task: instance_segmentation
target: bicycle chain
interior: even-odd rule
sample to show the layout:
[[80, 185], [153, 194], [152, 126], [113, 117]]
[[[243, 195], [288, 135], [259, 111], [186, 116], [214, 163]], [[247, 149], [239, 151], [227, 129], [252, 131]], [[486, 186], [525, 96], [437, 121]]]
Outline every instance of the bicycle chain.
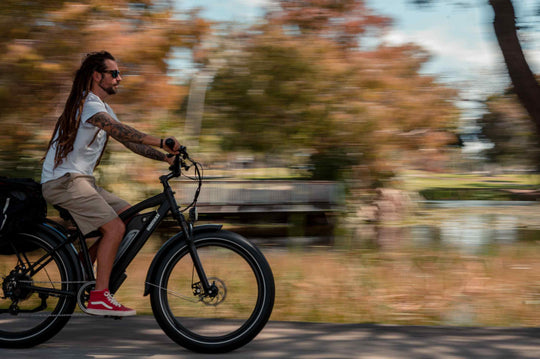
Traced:
[[88, 283], [88, 281], [27, 281], [21, 280], [20, 283], [26, 283], [33, 284], [31, 283], [50, 284], [81, 284]]
[[[60, 314], [23, 314], [16, 314], [24, 317], [78, 317], [83, 318], [81, 317], [86, 317], [91, 314], [86, 313], [82, 313]], [[23, 280], [19, 283], [36, 284], [81, 284], [90, 283], [93, 281], [25, 281]]]

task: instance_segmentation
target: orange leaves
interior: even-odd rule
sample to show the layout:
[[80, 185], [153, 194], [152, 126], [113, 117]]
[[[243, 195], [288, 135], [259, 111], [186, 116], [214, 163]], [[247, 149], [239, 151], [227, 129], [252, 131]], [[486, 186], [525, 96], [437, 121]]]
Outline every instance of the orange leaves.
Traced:
[[283, 0], [279, 2], [282, 10], [271, 13], [268, 17], [271, 22], [283, 24], [289, 26], [296, 26], [302, 34], [310, 33], [314, 33], [323, 38], [331, 38], [337, 43], [346, 48], [353, 48], [357, 46], [358, 39], [358, 35], [365, 33], [369, 29], [380, 29], [390, 25], [391, 21], [389, 18], [375, 14], [366, 6], [364, 1], [350, 0], [341, 0], [337, 1], [331, 0]]

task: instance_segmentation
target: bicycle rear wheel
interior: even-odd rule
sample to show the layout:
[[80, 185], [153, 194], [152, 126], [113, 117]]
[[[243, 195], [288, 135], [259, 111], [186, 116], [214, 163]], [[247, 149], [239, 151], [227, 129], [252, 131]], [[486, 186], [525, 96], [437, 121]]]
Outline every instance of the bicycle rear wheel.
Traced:
[[[67, 282], [74, 281], [70, 259], [64, 251], [55, 252], [56, 241], [44, 233], [37, 231], [33, 233], [19, 233], [2, 238], [0, 248], [0, 279], [1, 283], [0, 308], [0, 347], [32, 347], [49, 339], [60, 331], [67, 322], [74, 310], [76, 302], [74, 296], [67, 295], [67, 291], [74, 291], [74, 285]], [[60, 289], [64, 294], [59, 293]]]
[[221, 231], [213, 233], [206, 233], [194, 236], [194, 243], [209, 281], [217, 291], [215, 296], [204, 296], [203, 291], [186, 244], [180, 243], [164, 257], [159, 268], [155, 286], [151, 293], [152, 308], [157, 321], [168, 336], [181, 345], [191, 350], [202, 352], [227, 352], [246, 344], [256, 336], [268, 321], [273, 307], [275, 290], [273, 277], [270, 267], [261, 252], [244, 238], [231, 232]]

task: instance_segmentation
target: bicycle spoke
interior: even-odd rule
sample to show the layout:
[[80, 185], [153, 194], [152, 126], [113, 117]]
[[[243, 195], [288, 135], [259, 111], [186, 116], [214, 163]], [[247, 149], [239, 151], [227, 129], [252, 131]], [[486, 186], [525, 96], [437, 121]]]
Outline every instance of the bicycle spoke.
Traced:
[[196, 303], [201, 301], [202, 300], [200, 297], [196, 299], [194, 298], [183, 295], [175, 291], [162, 287], [159, 286], [152, 283], [146, 282], [146, 284], [164, 291], [169, 295], [171, 295], [175, 297], [180, 298], [189, 302]]
[[70, 277], [71, 270], [70, 263], [64, 255], [53, 251], [54, 245], [46, 237], [30, 234], [19, 234], [10, 239], [12, 254], [6, 252], [0, 253], [0, 279], [1, 283], [0, 304], [0, 345], [16, 346], [35, 343], [39, 341], [45, 340], [58, 331], [67, 321], [67, 316], [72, 314], [75, 303], [75, 295], [69, 288], [75, 288], [75, 284], [71, 284]]
[[[152, 307], [157, 320], [171, 338], [181, 344], [193, 350], [215, 352], [232, 350], [252, 339], [262, 328], [268, 319], [273, 305], [274, 288], [272, 274], [263, 256], [239, 236], [225, 231], [220, 231], [207, 237], [195, 238], [194, 243], [201, 263], [207, 276], [209, 288], [201, 282], [193, 268], [194, 264], [187, 246], [180, 245], [169, 253], [162, 261], [157, 280], [151, 293]], [[186, 300], [187, 293], [192, 293], [193, 297], [200, 300]]]

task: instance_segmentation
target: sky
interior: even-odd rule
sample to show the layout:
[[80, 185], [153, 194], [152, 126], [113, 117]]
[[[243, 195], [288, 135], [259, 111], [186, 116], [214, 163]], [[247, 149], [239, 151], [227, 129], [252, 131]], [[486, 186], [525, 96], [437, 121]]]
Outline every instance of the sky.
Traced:
[[[379, 14], [385, 15], [393, 19], [392, 26], [381, 40], [388, 44], [398, 44], [413, 42], [428, 50], [432, 56], [430, 61], [422, 69], [423, 73], [436, 76], [439, 81], [458, 89], [463, 100], [459, 105], [464, 109], [465, 116], [474, 117], [483, 111], [477, 100], [481, 100], [492, 93], [503, 91], [510, 83], [502, 57], [493, 30], [493, 12], [487, 0], [442, 0], [435, 6], [420, 8], [410, 4], [410, 0], [366, 0], [367, 5]], [[182, 9], [198, 6], [203, 8], [201, 15], [213, 20], [248, 23], [257, 19], [263, 12], [265, 6], [269, 6], [272, 0], [176, 0], [177, 6]], [[534, 72], [540, 73], [540, 31], [522, 30], [520, 35], [527, 59]], [[514, 5], [518, 19], [523, 25], [536, 20], [532, 15], [538, 8], [539, 0], [514, 0]], [[474, 4], [466, 7], [458, 3]]]
[[[397, 44], [409, 41], [419, 44], [432, 54], [432, 60], [424, 67], [423, 72], [438, 76], [441, 81], [449, 83], [460, 89], [463, 98], [478, 99], [497, 91], [501, 91], [510, 83], [499, 47], [493, 29], [493, 11], [486, 0], [467, 1], [477, 5], [465, 7], [454, 4], [459, 1], [444, 1], [438, 6], [423, 9], [407, 4], [407, 0], [367, 0], [371, 7], [381, 13], [394, 18], [394, 24], [385, 38], [386, 42]], [[535, 42], [540, 45], [540, 38], [535, 30], [521, 32], [523, 44], [530, 65], [537, 73], [540, 69], [540, 52], [534, 48]], [[525, 22], [534, 20], [529, 14], [533, 13], [538, 0], [520, 0], [514, 2], [518, 19]]]

